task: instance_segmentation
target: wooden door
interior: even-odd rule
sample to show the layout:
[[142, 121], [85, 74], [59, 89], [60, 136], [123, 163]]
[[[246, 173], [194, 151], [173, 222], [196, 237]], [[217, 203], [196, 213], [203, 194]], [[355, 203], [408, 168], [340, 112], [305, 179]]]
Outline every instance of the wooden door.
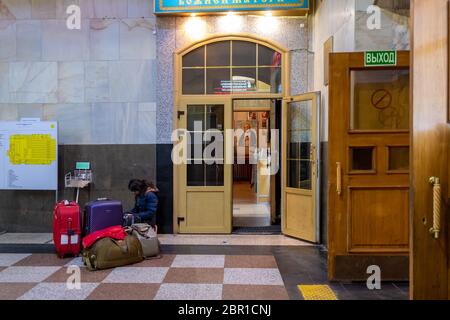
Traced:
[[[183, 156], [185, 161], [178, 166], [177, 188], [178, 204], [178, 220], [180, 233], [231, 233], [232, 229], [232, 162], [225, 161], [228, 155], [226, 145], [229, 141], [225, 133], [227, 129], [232, 129], [232, 113], [231, 100], [227, 98], [198, 98], [194, 99], [183, 99], [178, 110], [178, 128], [186, 130], [182, 140], [185, 150], [191, 150]], [[210, 153], [214, 141], [222, 146], [222, 151], [220, 155], [218, 149]], [[217, 134], [222, 137], [222, 142], [219, 138]], [[185, 138], [189, 136], [190, 140]]]
[[[413, 118], [412, 139], [412, 157], [413, 169], [412, 173], [413, 201], [412, 217], [411, 276], [410, 290], [412, 299], [446, 299], [450, 298], [448, 282], [448, 259], [449, 255], [448, 234], [448, 216], [449, 193], [449, 144], [448, 92], [449, 84], [448, 80], [449, 56], [448, 48], [449, 44], [448, 35], [449, 25], [448, 0], [413, 0], [412, 5], [412, 95]], [[440, 200], [440, 204], [433, 205], [433, 187], [429, 181], [430, 177], [436, 177], [440, 179], [441, 195], [435, 198]], [[439, 222], [441, 231], [436, 239], [429, 230]], [[440, 217], [434, 216], [433, 211], [439, 208], [441, 212]]]
[[320, 162], [319, 143], [319, 116], [320, 96], [317, 92], [298, 96], [285, 100], [283, 105], [282, 144], [282, 169], [283, 201], [282, 226], [284, 234], [311, 242], [319, 242], [319, 216], [318, 195], [319, 177], [318, 166]]
[[329, 251], [329, 279], [334, 280], [367, 280], [367, 268], [372, 265], [380, 266], [382, 280], [408, 280], [409, 230], [409, 203], [410, 199], [409, 172], [410, 151], [409, 146], [409, 52], [398, 52], [398, 63], [396, 68], [364, 68], [364, 53], [338, 53], [330, 55], [329, 120], [329, 157], [328, 161], [329, 177], [329, 235], [328, 239]]

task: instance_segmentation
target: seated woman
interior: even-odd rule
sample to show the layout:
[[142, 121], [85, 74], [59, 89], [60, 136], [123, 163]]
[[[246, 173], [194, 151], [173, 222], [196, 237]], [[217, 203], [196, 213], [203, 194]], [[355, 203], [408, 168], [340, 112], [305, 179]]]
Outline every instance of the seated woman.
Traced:
[[135, 194], [135, 207], [128, 213], [133, 215], [135, 223], [147, 223], [153, 226], [156, 224], [156, 214], [158, 203], [158, 199], [156, 194], [159, 190], [156, 188], [152, 182], [148, 182], [144, 180], [140, 180], [134, 179], [129, 182], [128, 189]]

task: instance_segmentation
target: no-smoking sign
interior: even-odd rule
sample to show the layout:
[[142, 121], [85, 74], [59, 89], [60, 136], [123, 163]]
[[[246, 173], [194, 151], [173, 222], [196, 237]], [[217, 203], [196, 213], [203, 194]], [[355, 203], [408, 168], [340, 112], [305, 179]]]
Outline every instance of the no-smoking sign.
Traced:
[[390, 107], [392, 103], [392, 94], [388, 91], [384, 89], [380, 89], [375, 91], [372, 95], [371, 100], [372, 105], [376, 108], [380, 110], [382, 110], [386, 109]]

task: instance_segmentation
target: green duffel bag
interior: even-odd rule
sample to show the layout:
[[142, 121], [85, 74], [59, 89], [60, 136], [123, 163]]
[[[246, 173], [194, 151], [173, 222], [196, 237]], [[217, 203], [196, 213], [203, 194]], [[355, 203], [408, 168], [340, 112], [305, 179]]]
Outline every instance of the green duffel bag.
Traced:
[[142, 261], [144, 258], [141, 243], [135, 236], [128, 235], [124, 240], [117, 240], [110, 238], [104, 238], [97, 241], [92, 247], [83, 250], [83, 263], [91, 270], [99, 270], [123, 266], [133, 264]]

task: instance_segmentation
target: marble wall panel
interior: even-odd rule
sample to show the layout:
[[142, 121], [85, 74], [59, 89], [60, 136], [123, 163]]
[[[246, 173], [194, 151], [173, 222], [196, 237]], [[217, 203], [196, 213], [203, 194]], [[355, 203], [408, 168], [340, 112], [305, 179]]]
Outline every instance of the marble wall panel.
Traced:
[[14, 19], [31, 19], [31, 0], [0, 0], [0, 7], [3, 10], [0, 10], [0, 20], [3, 19], [13, 18]]
[[15, 62], [10, 64], [10, 83], [12, 92], [42, 92], [47, 93], [55, 91], [57, 84], [57, 62]]
[[89, 20], [82, 19], [81, 30], [71, 30], [66, 27], [66, 20], [42, 20], [42, 57], [44, 61], [78, 61], [89, 60]]
[[16, 59], [24, 61], [37, 61], [41, 60], [42, 56], [42, 36], [41, 21], [37, 20], [26, 20], [22, 21], [17, 21], [16, 26], [17, 31], [16, 38], [17, 44]]
[[31, 10], [31, 15], [33, 19], [55, 19], [56, 17], [56, 4], [57, 0], [31, 0], [32, 7]]
[[43, 106], [42, 119], [45, 121], [58, 121], [59, 131], [59, 144], [88, 144], [92, 141], [91, 126], [91, 104], [49, 104]]
[[119, 60], [119, 45], [120, 41], [119, 34], [119, 26], [122, 24], [116, 20], [106, 19], [108, 20], [100, 19], [92, 19], [90, 22], [90, 29], [89, 33], [90, 39], [90, 60]]
[[41, 118], [42, 120], [43, 114], [43, 104], [33, 104], [0, 104], [0, 121], [18, 121], [22, 118]]
[[42, 118], [43, 114], [43, 104], [34, 104], [28, 103], [30, 104], [18, 104], [16, 105], [18, 112], [18, 117], [17, 121], [23, 118]]
[[11, 61], [15, 60], [16, 52], [16, 24], [14, 20], [0, 20], [0, 61]]
[[138, 123], [138, 103], [94, 103], [92, 106], [91, 122], [93, 143], [98, 144], [129, 144], [134, 141], [138, 141], [138, 132], [139, 128]]
[[156, 64], [155, 60], [138, 61], [118, 61], [110, 62], [109, 67], [110, 93], [112, 102], [151, 102], [155, 101], [155, 94]]
[[84, 62], [58, 62], [58, 103], [83, 103], [85, 99], [84, 98]]
[[9, 71], [10, 101], [18, 103], [57, 103], [57, 98], [58, 68], [56, 62], [15, 62], [10, 64]]
[[0, 62], [0, 103], [6, 103], [10, 102], [9, 89], [9, 63], [4, 63]]
[[12, 104], [6, 104], [0, 103], [0, 120], [3, 121], [17, 121], [19, 118], [18, 113], [18, 109], [16, 105]]
[[145, 0], [128, 0], [128, 18], [132, 18], [153, 17], [153, 1]]
[[91, 8], [93, 8], [94, 18], [126, 18], [128, 14], [127, 1], [119, 0], [91, 0]]
[[134, 59], [139, 60], [152, 59], [156, 59], [156, 34], [155, 19], [122, 19], [120, 25], [120, 60]]
[[143, 144], [157, 144], [156, 133], [156, 103], [140, 103], [138, 110], [138, 143]]
[[85, 62], [85, 98], [86, 102], [106, 102], [110, 101], [109, 66], [108, 62], [100, 61], [94, 61], [90, 62]]
[[355, 35], [356, 33], [355, 46], [356, 50], [360, 51], [371, 50], [409, 50], [410, 46], [409, 17], [397, 14], [384, 9], [382, 9], [381, 20], [381, 28], [372, 30], [367, 28], [367, 24], [368, 14], [363, 11], [357, 11], [356, 16]]

